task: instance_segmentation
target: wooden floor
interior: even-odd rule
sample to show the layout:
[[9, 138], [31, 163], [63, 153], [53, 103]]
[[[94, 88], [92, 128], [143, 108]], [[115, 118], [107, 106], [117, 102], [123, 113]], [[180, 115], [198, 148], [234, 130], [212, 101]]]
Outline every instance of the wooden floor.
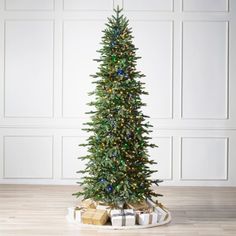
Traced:
[[67, 207], [72, 206], [76, 203], [76, 199], [70, 194], [78, 190], [78, 186], [52, 186], [30, 185], [0, 185], [0, 236], [50, 236], [86, 236], [105, 236], [109, 235], [122, 236], [156, 235], [161, 236], [193, 236], [198, 235], [225, 236], [227, 235], [236, 236], [236, 188], [220, 187], [160, 187], [159, 192], [165, 194], [161, 201], [169, 208], [172, 213], [172, 222], [168, 225], [155, 228], [141, 230], [119, 231], [113, 231], [82, 229], [78, 226], [72, 225], [66, 221], [65, 217]]

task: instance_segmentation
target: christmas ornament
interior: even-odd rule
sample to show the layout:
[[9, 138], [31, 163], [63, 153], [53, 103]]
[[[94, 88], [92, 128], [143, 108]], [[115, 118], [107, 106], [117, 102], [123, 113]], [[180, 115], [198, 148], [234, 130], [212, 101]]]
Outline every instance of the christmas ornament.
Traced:
[[122, 69], [118, 69], [117, 72], [118, 75], [120, 76], [124, 75], [124, 71]]
[[116, 62], [117, 58], [115, 55], [112, 55], [112, 61], [115, 62]]
[[101, 183], [105, 183], [106, 181], [106, 179], [102, 178], [98, 181]]
[[120, 33], [120, 29], [119, 28], [115, 28], [114, 31], [114, 35], [117, 37]]
[[107, 188], [106, 188], [109, 193], [111, 193], [113, 191], [113, 187], [110, 185], [108, 185]]

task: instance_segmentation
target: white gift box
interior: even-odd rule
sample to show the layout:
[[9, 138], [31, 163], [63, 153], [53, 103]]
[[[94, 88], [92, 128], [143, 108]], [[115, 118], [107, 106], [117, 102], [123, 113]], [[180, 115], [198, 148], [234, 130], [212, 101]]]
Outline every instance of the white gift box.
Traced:
[[143, 213], [139, 212], [141, 213], [137, 213], [137, 223], [140, 225], [144, 225], [153, 224], [157, 223], [158, 218], [158, 214], [155, 212], [147, 213]]
[[154, 207], [154, 212], [156, 212], [158, 216], [157, 219], [158, 222], [162, 222], [162, 221], [166, 220], [166, 218], [168, 215], [168, 213], [160, 207], [159, 206], [155, 206], [157, 207]]
[[135, 213], [133, 209], [120, 209], [122, 210], [114, 209], [116, 210], [111, 210], [111, 218], [112, 226], [131, 226], [135, 225]]
[[79, 209], [75, 207], [69, 207], [68, 210], [67, 218], [68, 220], [73, 222], [75, 221], [79, 223], [81, 223], [82, 220], [81, 219], [82, 213], [86, 210], [82, 209]]
[[75, 209], [75, 220], [76, 222], [81, 223], [82, 221], [82, 214], [86, 211], [83, 209]]
[[[152, 207], [153, 207], [153, 210], [156, 214], [157, 212], [157, 222], [161, 222], [165, 220], [166, 220], [167, 216], [168, 218], [168, 213], [166, 212], [164, 208], [161, 204], [157, 204], [151, 200], [149, 199], [147, 199], [148, 204]], [[160, 207], [161, 206], [163, 207]]]
[[70, 221], [74, 221], [75, 219], [75, 207], [70, 207], [66, 209], [68, 210], [67, 213], [68, 211], [67, 217]]

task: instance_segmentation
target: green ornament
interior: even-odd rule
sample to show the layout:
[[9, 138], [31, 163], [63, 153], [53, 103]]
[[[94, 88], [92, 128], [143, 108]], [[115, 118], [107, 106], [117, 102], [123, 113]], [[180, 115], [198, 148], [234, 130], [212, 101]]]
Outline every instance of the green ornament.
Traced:
[[112, 55], [112, 57], [111, 57], [113, 62], [116, 62], [117, 58], [116, 55]]
[[124, 66], [126, 63], [126, 59], [122, 59], [121, 62], [122, 65]]
[[118, 185], [114, 188], [118, 191], [119, 191], [121, 187], [122, 186]]

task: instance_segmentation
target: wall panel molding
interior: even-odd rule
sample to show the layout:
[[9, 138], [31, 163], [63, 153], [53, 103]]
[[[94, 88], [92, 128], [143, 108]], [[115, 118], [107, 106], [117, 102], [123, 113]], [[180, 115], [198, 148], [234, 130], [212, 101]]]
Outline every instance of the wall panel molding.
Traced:
[[[153, 178], [156, 179], [161, 179], [165, 181], [172, 181], [173, 179], [173, 136], [165, 136], [159, 135], [161, 136], [157, 136], [153, 137], [152, 142], [159, 146], [158, 147], [158, 148], [151, 149], [149, 152], [151, 156], [149, 158], [157, 162], [156, 168], [158, 171], [157, 173], [153, 174]], [[160, 161], [162, 167], [163, 168], [159, 167]], [[160, 154], [156, 156], [155, 153], [159, 153]], [[166, 161], [167, 157], [169, 160]], [[163, 145], [159, 144], [162, 143]], [[167, 142], [166, 143], [166, 144], [163, 143]], [[163, 151], [160, 150], [163, 149]], [[158, 173], [161, 172], [160, 174]]]
[[[180, 150], [181, 153], [180, 158], [180, 180], [183, 181], [228, 181], [228, 176], [229, 176], [228, 172], [229, 166], [228, 167], [229, 151], [229, 137], [215, 137], [217, 136], [209, 137], [189, 136], [187, 137], [181, 137]], [[219, 148], [220, 141], [223, 146], [223, 150], [216, 150], [217, 146]], [[221, 177], [216, 177], [217, 173], [216, 174], [217, 170], [221, 172]], [[185, 160], [189, 165], [184, 164], [184, 158], [187, 160]], [[186, 142], [188, 146], [184, 146], [184, 142]], [[188, 170], [183, 168], [190, 168]], [[201, 163], [197, 160], [200, 159]], [[188, 156], [184, 157], [184, 154]], [[218, 159], [222, 157], [222, 160]], [[215, 142], [215, 144], [212, 143]]]
[[[29, 135], [4, 135], [3, 138], [3, 178], [6, 179], [53, 179], [54, 146], [53, 136]], [[7, 146], [7, 139], [9, 143], [12, 142], [12, 145], [8, 144]], [[38, 147], [38, 150], [35, 149]], [[35, 142], [32, 140], [36, 140]]]
[[[182, 21], [181, 48], [181, 119], [206, 120], [225, 120], [229, 119], [229, 21], [214, 21], [216, 20], [208, 21], [192, 21]], [[184, 57], [184, 46], [185, 48], [184, 39], [184, 25], [189, 24], [195, 25], [201, 24], [202, 26], [212, 24], [222, 24], [223, 22], [225, 25], [225, 38], [225, 44], [221, 46], [223, 46], [225, 55], [223, 56], [224, 62], [220, 63], [219, 60], [214, 62], [214, 64], [210, 65], [212, 70], [211, 71], [214, 72], [214, 70], [218, 69], [218, 74], [220, 74], [217, 80], [221, 79], [220, 75], [224, 76], [224, 83], [218, 82], [219, 84], [215, 89], [210, 96], [207, 93], [211, 90], [214, 85], [213, 80], [212, 83], [212, 87], [209, 87], [208, 92], [204, 90], [201, 96], [199, 95], [198, 99], [200, 100], [204, 97], [207, 103], [207, 97], [211, 98], [211, 105], [209, 104], [202, 112], [198, 107], [206, 105], [202, 103], [197, 104], [197, 97], [194, 97], [191, 95], [195, 93], [195, 95], [205, 88], [202, 86], [206, 85], [209, 86], [209, 84], [206, 84], [205, 80], [207, 77], [205, 76], [201, 83], [197, 82], [197, 80], [201, 79], [201, 76], [196, 79], [194, 74], [199, 73], [197, 70], [202, 70], [202, 74], [206, 73], [210, 74], [211, 72], [204, 68], [203, 64], [196, 66], [195, 67], [196, 61], [190, 63], [191, 59], [189, 54], [185, 64], [189, 63], [186, 67], [186, 72], [191, 66], [195, 70], [188, 74], [187, 81], [192, 77], [194, 77], [195, 84], [192, 88], [192, 94], [189, 93], [190, 96], [184, 100], [184, 76], [185, 72], [184, 70], [185, 66]], [[220, 96], [220, 89], [224, 88], [221, 93], [225, 93], [220, 101], [224, 100], [224, 104], [220, 104], [221, 108], [221, 115], [212, 113], [219, 113], [218, 109], [219, 105], [215, 105], [216, 100], [211, 97], [215, 97]], [[193, 110], [186, 115], [184, 109], [184, 102], [191, 104], [188, 109], [191, 107], [195, 107], [198, 111]], [[200, 52], [195, 49], [198, 45], [194, 44], [186, 49], [186, 53], [192, 49], [191, 55], [200, 54]], [[221, 66], [225, 66], [222, 70], [226, 71], [221, 72], [219, 68]], [[212, 109], [211, 113], [207, 114], [206, 115], [206, 111]], [[216, 50], [219, 45], [220, 41], [219, 41], [217, 46], [215, 46]], [[213, 44], [213, 42], [208, 42], [208, 45]], [[214, 26], [208, 26], [208, 30]], [[201, 47], [205, 48], [208, 46], [204, 45]], [[190, 27], [195, 30], [197, 27]], [[217, 107], [214, 110], [210, 107]], [[198, 59], [198, 64], [202, 63]], [[211, 56], [208, 56], [209, 62]], [[208, 78], [212, 80], [212, 79], [209, 76]], [[190, 113], [195, 113], [194, 115]], [[210, 37], [213, 38], [213, 36]]]
[[[80, 160], [78, 160], [78, 157], [81, 156], [86, 155], [86, 153], [85, 148], [79, 147], [79, 144], [81, 144], [85, 138], [80, 136], [62, 136], [61, 139], [61, 179], [66, 180], [80, 179], [81, 175], [82, 174], [77, 174], [76, 171], [82, 170], [85, 164]], [[66, 144], [66, 139], [68, 140]]]
[[[74, 172], [80, 169], [80, 161], [75, 158], [84, 152], [78, 145], [88, 134], [81, 130], [89, 117], [84, 113], [92, 108], [85, 104], [94, 99], [86, 94], [93, 90], [92, 80], [88, 75], [96, 73], [98, 64], [92, 60], [99, 56], [95, 51], [101, 48], [101, 36], [107, 19], [117, 5], [124, 8], [124, 14], [130, 21], [129, 26], [133, 29], [134, 43], [138, 50], [136, 55], [142, 57], [138, 63], [138, 70], [145, 74], [146, 90], [150, 95], [142, 100], [149, 105], [143, 110], [144, 114], [150, 116], [152, 142], [160, 146], [157, 150], [153, 149], [150, 153], [160, 164], [154, 167], [160, 171], [155, 177], [165, 179], [163, 185], [195, 186], [236, 186], [236, 121], [236, 92], [236, 53], [236, 0], [61, 0], [0, 0], [0, 52], [0, 75], [0, 167], [0, 183], [47, 184], [74, 184], [81, 177]], [[44, 154], [42, 160], [45, 170], [39, 165], [40, 173], [35, 166], [41, 154]], [[26, 168], [33, 159], [32, 170]], [[22, 172], [17, 173], [16, 166], [21, 167]], [[34, 84], [31, 79], [37, 78]], [[197, 172], [196, 168], [202, 171]]]
[[[100, 48], [100, 45], [98, 43], [91, 45], [94, 39], [94, 35], [99, 34], [96, 38], [101, 38], [101, 31], [103, 27], [104, 20], [91, 20], [87, 21], [83, 20], [64, 20], [63, 23], [63, 54], [62, 65], [63, 69], [62, 82], [62, 118], [87, 118], [85, 113], [92, 108], [86, 105], [91, 99], [91, 96], [88, 96], [88, 92], [92, 92], [94, 88], [91, 82], [92, 82], [90, 74], [96, 73], [97, 69], [97, 64], [93, 62], [93, 59], [98, 57], [97, 53], [95, 48]], [[80, 28], [86, 29], [87, 37], [85, 37], [85, 32], [82, 38], [80, 35]], [[70, 61], [71, 56], [76, 58], [73, 65]], [[80, 76], [84, 78], [84, 81], [75, 80], [75, 78], [79, 78]], [[84, 45], [86, 42], [90, 45], [89, 49], [84, 47]], [[78, 60], [80, 60], [81, 67], [77, 68]], [[76, 41], [71, 38], [78, 37]], [[73, 35], [72, 37], [68, 37], [69, 34]], [[82, 99], [84, 100], [81, 100], [81, 93], [83, 94]], [[79, 54], [84, 55], [80, 58]], [[78, 52], [75, 56], [74, 52]], [[89, 67], [85, 65], [90, 65]], [[68, 57], [66, 60], [66, 56]], [[90, 68], [89, 70], [86, 68]]]
[[[4, 24], [4, 94], [4, 118], [52, 118], [54, 114], [54, 33], [55, 28], [53, 20], [15, 19], [6, 20]], [[37, 28], [42, 31], [42, 34], [49, 30], [51, 35], [48, 35], [41, 36], [41, 40], [46, 44], [45, 37], [48, 36], [48, 43], [52, 44], [41, 48], [41, 51], [38, 51], [39, 47], [39, 40], [37, 39], [41, 35], [38, 33], [37, 37], [30, 31], [28, 31], [28, 37], [23, 36], [23, 31], [35, 28]], [[21, 41], [25, 43], [20, 48], [19, 39], [15, 43], [13, 35], [18, 32], [18, 36], [22, 35]], [[24, 80], [19, 84], [13, 83], [13, 78], [17, 78], [16, 82], [21, 78]], [[48, 96], [48, 100], [41, 104], [39, 108], [40, 101], [44, 99], [46, 95]], [[12, 107], [8, 109], [9, 103], [19, 110], [14, 111]], [[42, 55], [44, 52], [45, 60], [48, 60], [48, 63], [44, 62]], [[38, 78], [38, 81], [31, 81], [33, 77]], [[21, 58], [20, 53], [25, 54], [25, 58]], [[41, 62], [43, 67], [35, 65]], [[39, 72], [48, 69], [48, 73]], [[32, 54], [33, 50], [40, 55]], [[17, 76], [13, 73], [18, 69]], [[8, 55], [9, 51], [7, 50], [11, 50], [11, 56]], [[47, 47], [51, 47], [49, 53]], [[34, 62], [38, 55], [38, 61]], [[8, 32], [10, 26], [13, 28]], [[22, 86], [22, 90], [20, 93], [20, 86]], [[27, 46], [31, 44], [31, 49]], [[44, 94], [47, 89], [48, 94]], [[36, 114], [41, 112], [41, 116]], [[39, 92], [41, 86], [41, 95]], [[34, 87], [35, 91], [31, 91]], [[46, 111], [44, 106], [47, 106]], [[36, 43], [38, 40], [37, 46], [36, 48]], [[9, 92], [11, 95], [7, 96]], [[25, 23], [25, 29], [23, 28]], [[35, 45], [35, 49], [32, 48]], [[44, 89], [42, 86], [44, 83]], [[14, 85], [16, 87], [10, 87]], [[28, 87], [30, 85], [33, 87]], [[50, 90], [48, 90], [49, 86]]]
[[[173, 58], [174, 50], [174, 21], [168, 21], [152, 20], [148, 21], [142, 20], [132, 20], [133, 26], [134, 35], [136, 38], [134, 43], [140, 48], [137, 52], [138, 57], [141, 53], [142, 57], [138, 62], [138, 68], [143, 71], [145, 71], [145, 67], [147, 72], [145, 80], [146, 84], [146, 90], [149, 91], [149, 96], [142, 99], [147, 99], [146, 103], [149, 105], [143, 109], [145, 114], [146, 113], [152, 114], [151, 119], [173, 119], [173, 109], [174, 90], [173, 86], [174, 68], [174, 56]], [[156, 36], [150, 36], [155, 34], [155, 29], [165, 29], [162, 31], [156, 31]], [[157, 46], [150, 48], [151, 46], [156, 44], [157, 45], [162, 45], [162, 47]], [[143, 49], [138, 46], [144, 44]], [[161, 101], [165, 100], [165, 106]], [[156, 76], [157, 71], [159, 75]], [[143, 28], [143, 31], [139, 30]]]
[[4, 0], [4, 7], [5, 11], [50, 11], [54, 10], [56, 0], [43, 0], [37, 1], [39, 0]]
[[127, 11], [143, 12], [146, 11], [151, 12], [149, 11], [158, 12], [173, 12], [174, 8], [174, 0], [151, 0], [147, 1], [143, 0], [123, 0], [124, 10]]
[[113, 0], [101, 0], [97, 1], [91, 0], [63, 0], [63, 10], [66, 11], [111, 11], [113, 10], [114, 2]]
[[182, 11], [185, 12], [201, 12], [205, 13], [224, 12], [228, 12], [229, 10], [229, 0], [182, 0], [181, 5], [182, 3]]

